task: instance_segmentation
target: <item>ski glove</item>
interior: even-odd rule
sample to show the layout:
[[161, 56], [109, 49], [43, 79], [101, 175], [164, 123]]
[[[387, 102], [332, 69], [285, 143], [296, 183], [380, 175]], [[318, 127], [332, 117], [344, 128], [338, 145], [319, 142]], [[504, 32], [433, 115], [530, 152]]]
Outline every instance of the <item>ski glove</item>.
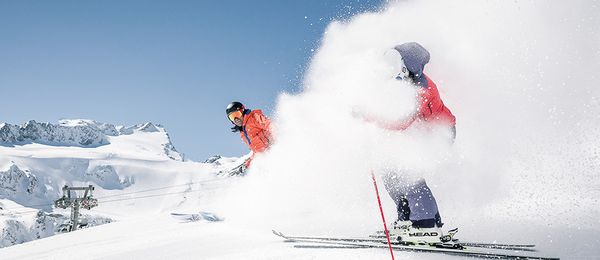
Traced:
[[239, 132], [243, 131], [243, 128], [240, 126], [236, 126], [238, 125], [231, 127], [231, 131], [234, 132]]

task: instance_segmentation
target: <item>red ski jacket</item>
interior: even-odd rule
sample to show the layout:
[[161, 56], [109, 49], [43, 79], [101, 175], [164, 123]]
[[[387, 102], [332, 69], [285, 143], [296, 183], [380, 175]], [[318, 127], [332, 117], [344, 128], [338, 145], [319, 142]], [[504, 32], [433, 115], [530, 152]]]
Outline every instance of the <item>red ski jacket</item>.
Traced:
[[389, 125], [382, 125], [382, 127], [392, 130], [404, 130], [411, 126], [415, 122], [420, 122], [424, 121], [430, 123], [434, 123], [454, 127], [456, 123], [456, 118], [444, 104], [440, 97], [438, 89], [436, 85], [429, 77], [425, 76], [427, 82], [427, 86], [418, 86], [418, 97], [419, 107], [415, 114], [406, 120], [402, 122]]
[[438, 89], [436, 85], [429, 77], [425, 76], [427, 80], [427, 86], [423, 87], [418, 90], [421, 105], [418, 111], [417, 118], [425, 121], [439, 123], [450, 126], [455, 126], [456, 122], [456, 118], [451, 112], [444, 104], [439, 94]]
[[251, 161], [256, 153], [261, 153], [268, 149], [272, 142], [272, 135], [270, 129], [270, 120], [265, 116], [263, 114], [261, 110], [253, 110], [244, 115], [242, 127], [242, 131], [240, 131], [240, 137], [247, 145], [253, 153], [253, 154], [247, 162], [246, 167], [250, 166]]

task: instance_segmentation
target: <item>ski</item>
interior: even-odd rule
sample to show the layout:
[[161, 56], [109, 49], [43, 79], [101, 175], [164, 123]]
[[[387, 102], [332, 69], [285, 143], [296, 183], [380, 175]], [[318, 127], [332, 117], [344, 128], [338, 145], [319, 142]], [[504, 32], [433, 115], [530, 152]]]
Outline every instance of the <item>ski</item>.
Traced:
[[[519, 255], [504, 253], [477, 252], [473, 251], [457, 250], [435, 250], [438, 248], [400, 248], [396, 245], [392, 245], [392, 250], [403, 251], [424, 252], [441, 253], [458, 256], [475, 257], [483, 258], [504, 259], [534, 260], [549, 260], [560, 259], [558, 258], [554, 258], [531, 256]], [[362, 245], [358, 244], [354, 245], [346, 245], [346, 243], [339, 245], [333, 241], [334, 244], [295, 244], [294, 248], [323, 249], [357, 249], [378, 248], [387, 249], [387, 245]], [[311, 243], [310, 241], [305, 243]]]
[[[484, 243], [464, 242], [459, 242], [459, 244], [463, 246], [484, 248], [493, 249], [509, 250], [526, 251], [535, 252], [536, 250], [534, 249], [535, 245], [529, 245], [507, 244]], [[331, 241], [359, 242], [364, 242], [387, 243], [384, 237], [374, 236], [370, 236], [373, 238], [347, 238], [325, 237], [307, 237], [297, 236], [289, 237], [291, 236], [286, 236], [287, 239], [305, 239]]]
[[[388, 245], [383, 244], [381, 240], [373, 239], [338, 238], [329, 238], [290, 236], [287, 236], [280, 232], [273, 230], [273, 233], [278, 236], [285, 239], [285, 242], [298, 243], [293, 247], [300, 248], [338, 248], [342, 249], [381, 248], [388, 248]], [[464, 256], [486, 258], [509, 259], [546, 260], [559, 259], [557, 258], [532, 256], [515, 254], [504, 252], [482, 251], [473, 250], [471, 247], [451, 248], [431, 246], [419, 246], [394, 244], [392, 247], [393, 250], [404, 251], [439, 253]]]
[[[491, 243], [469, 242], [466, 242], [462, 241], [459, 243], [464, 244], [468, 244], [471, 246], [492, 246], [511, 247], [532, 247], [530, 248], [537, 246], [534, 244], [511, 244]], [[379, 235], [371, 235], [368, 237], [374, 238], [378, 238], [382, 239], [385, 238], [384, 231], [377, 231], [376, 234], [381, 234]]]
[[201, 212], [197, 213], [171, 213], [170, 216], [182, 222], [194, 222], [202, 220], [210, 221], [211, 222], [215, 222], [222, 221], [223, 219], [216, 215], [212, 213], [208, 212]]
[[[535, 251], [535, 244], [507, 244], [495, 243], [491, 243], [471, 242], [459, 241], [457, 242], [464, 246], [475, 247], [494, 249], [511, 250], [529, 251], [533, 252]], [[385, 236], [381, 235], [370, 235], [369, 237], [374, 239], [378, 239], [382, 242], [387, 242], [383, 240], [385, 240]], [[383, 231], [379, 231], [376, 233], [383, 233]]]
[[293, 246], [296, 248], [310, 248], [317, 249], [321, 248], [332, 249], [353, 249], [366, 248], [370, 248], [367, 246], [356, 246], [336, 245], [320, 245], [302, 244], [298, 244]]
[[492, 249], [513, 250], [523, 251], [527, 251], [534, 252], [538, 250], [534, 249], [535, 245], [524, 244], [503, 244], [489, 243], [485, 243], [465, 242], [459, 241], [460, 244], [464, 246], [471, 247], [487, 248]]

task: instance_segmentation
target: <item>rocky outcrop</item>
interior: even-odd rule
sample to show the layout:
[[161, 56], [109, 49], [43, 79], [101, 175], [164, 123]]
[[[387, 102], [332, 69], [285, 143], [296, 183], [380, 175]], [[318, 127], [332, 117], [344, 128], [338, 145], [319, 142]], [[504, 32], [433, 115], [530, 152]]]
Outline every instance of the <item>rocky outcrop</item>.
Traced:
[[[27, 222], [17, 219], [11, 219], [5, 220], [3, 227], [0, 233], [0, 248], [19, 244], [43, 238], [52, 236], [56, 234], [64, 232], [64, 227], [66, 223], [69, 223], [71, 217], [60, 214], [51, 214], [39, 210], [32, 225], [26, 225]], [[104, 217], [87, 215], [82, 215], [79, 228], [87, 228], [113, 222], [112, 219]]]
[[44, 184], [40, 182], [36, 176], [27, 170], [21, 170], [18, 166], [13, 164], [5, 171], [0, 171], [0, 198], [12, 200], [22, 205], [35, 203], [46, 202], [59, 196], [55, 193], [49, 193]]

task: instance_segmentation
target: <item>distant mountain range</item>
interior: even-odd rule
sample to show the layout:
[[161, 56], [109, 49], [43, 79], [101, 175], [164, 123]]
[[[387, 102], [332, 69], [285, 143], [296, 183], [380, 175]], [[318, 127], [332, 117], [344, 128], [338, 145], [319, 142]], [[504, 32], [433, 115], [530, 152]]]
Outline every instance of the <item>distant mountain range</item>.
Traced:
[[163, 144], [165, 154], [170, 158], [174, 160], [184, 160], [183, 156], [176, 150], [164, 128], [160, 125], [156, 125], [150, 122], [127, 127], [123, 126], [116, 126], [112, 124], [102, 123], [91, 120], [79, 119], [70, 120], [60, 120], [58, 124], [44, 123], [39, 123], [33, 120], [28, 121], [22, 125], [16, 125], [5, 123], [0, 123], [0, 145], [21, 145], [29, 143], [34, 143], [58, 146], [96, 147], [109, 144], [109, 136], [131, 135], [135, 132], [164, 132], [169, 140], [168, 143]]

